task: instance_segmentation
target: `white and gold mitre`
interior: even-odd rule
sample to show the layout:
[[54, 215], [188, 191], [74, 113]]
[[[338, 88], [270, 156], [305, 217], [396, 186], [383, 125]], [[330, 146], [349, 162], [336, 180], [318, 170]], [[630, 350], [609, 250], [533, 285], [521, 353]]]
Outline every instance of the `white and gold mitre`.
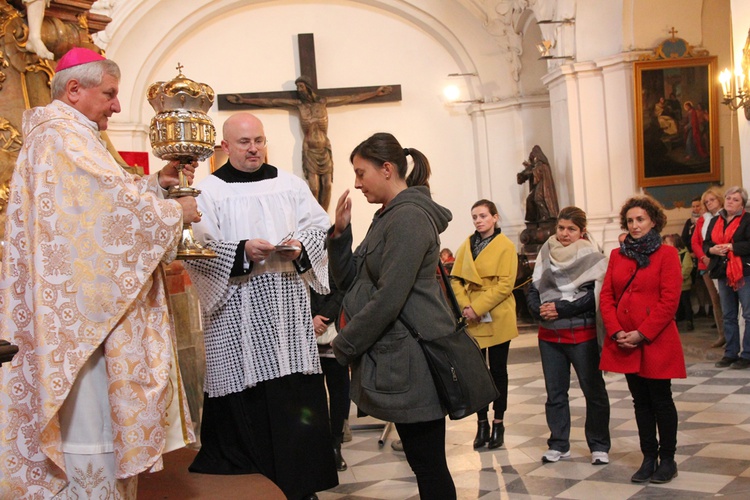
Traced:
[[215, 142], [215, 128], [207, 113], [214, 101], [215, 93], [209, 85], [197, 82], [185, 77], [181, 72], [182, 66], [178, 64], [178, 76], [167, 82], [157, 82], [151, 85], [147, 92], [147, 100], [157, 113], [151, 121], [149, 134], [154, 156], [166, 160], [178, 160], [184, 163], [205, 160], [213, 154]]

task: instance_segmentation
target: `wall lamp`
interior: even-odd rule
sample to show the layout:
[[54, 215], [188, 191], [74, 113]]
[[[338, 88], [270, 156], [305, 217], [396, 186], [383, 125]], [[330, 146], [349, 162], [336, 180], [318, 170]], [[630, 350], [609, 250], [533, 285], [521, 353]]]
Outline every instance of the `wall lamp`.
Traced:
[[[467, 100], [462, 100], [460, 99], [462, 92], [458, 85], [454, 84], [448, 84], [443, 90], [443, 94], [448, 104], [476, 104], [485, 102], [486, 101], [482, 98]], [[451, 73], [447, 75], [449, 78], [462, 77], [478, 77], [478, 74], [474, 72], [468, 73]]]
[[476, 99], [472, 100], [459, 100], [461, 92], [457, 86], [453, 85], [447, 85], [443, 90], [443, 94], [449, 104], [460, 104], [479, 103], [483, 103], [485, 102], [483, 98]]
[[[719, 75], [719, 80], [722, 86], [723, 96], [722, 103], [729, 107], [733, 112], [743, 107], [745, 118], [750, 121], [750, 92], [747, 91], [746, 82], [749, 76], [740, 68], [735, 68], [734, 79], [729, 69], [725, 68]], [[750, 46], [746, 45], [747, 49], [743, 51], [743, 60], [750, 58]]]
[[[745, 112], [745, 119], [750, 120], [750, 93], [746, 85], [750, 79], [750, 65], [743, 63], [741, 67], [734, 67], [734, 78], [732, 78], [732, 74], [727, 67], [719, 75], [719, 82], [721, 82], [721, 88], [724, 98], [720, 101], [733, 111], [744, 108]], [[750, 61], [750, 31], [748, 31], [745, 46], [742, 50], [742, 61]]]
[[556, 46], [556, 42], [553, 40], [542, 40], [542, 42], [535, 45], [540, 54], [539, 60], [567, 59], [571, 60], [574, 59], [573, 56], [555, 56], [550, 54], [550, 50]]
[[576, 23], [574, 18], [565, 18], [567, 19], [557, 20], [541, 20], [537, 21], [537, 24], [559, 24], [568, 25]]

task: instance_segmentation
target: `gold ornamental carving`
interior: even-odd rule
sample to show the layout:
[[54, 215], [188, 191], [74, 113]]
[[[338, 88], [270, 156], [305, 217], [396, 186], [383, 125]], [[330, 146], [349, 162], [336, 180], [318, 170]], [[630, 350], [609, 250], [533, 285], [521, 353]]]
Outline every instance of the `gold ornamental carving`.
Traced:
[[[178, 75], [170, 81], [154, 83], [149, 87], [146, 98], [157, 114], [150, 122], [149, 137], [154, 155], [161, 159], [179, 162], [178, 170], [180, 181], [179, 186], [170, 188], [169, 197], [198, 196], [200, 191], [189, 186], [183, 172], [184, 165], [205, 160], [213, 154], [216, 135], [214, 125], [207, 113], [214, 101], [215, 93], [211, 87], [203, 83], [196, 82], [184, 76], [182, 72], [182, 66], [177, 64]], [[183, 227], [182, 239], [178, 246], [177, 259], [196, 259], [217, 257], [213, 251], [203, 247], [195, 241], [191, 224], [187, 223]]]

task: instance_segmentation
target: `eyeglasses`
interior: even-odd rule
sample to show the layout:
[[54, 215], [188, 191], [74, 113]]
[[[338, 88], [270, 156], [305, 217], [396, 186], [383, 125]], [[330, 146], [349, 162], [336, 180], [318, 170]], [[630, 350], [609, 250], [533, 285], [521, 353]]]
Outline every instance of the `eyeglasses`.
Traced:
[[240, 139], [239, 144], [241, 148], [248, 149], [253, 145], [258, 149], [262, 148], [267, 145], [267, 138], [264, 136], [260, 136], [252, 139]]

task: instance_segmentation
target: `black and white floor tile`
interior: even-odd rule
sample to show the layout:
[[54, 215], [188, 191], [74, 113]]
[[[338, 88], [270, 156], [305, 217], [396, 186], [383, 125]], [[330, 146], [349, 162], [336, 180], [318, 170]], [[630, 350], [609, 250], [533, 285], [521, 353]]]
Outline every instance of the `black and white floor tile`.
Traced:
[[[570, 392], [572, 417], [571, 458], [552, 464], [541, 463], [548, 435], [544, 411], [546, 397], [534, 332], [525, 333], [512, 342], [509, 363], [510, 386], [504, 446], [500, 449], [475, 451], [471, 446], [477, 426], [475, 420], [448, 421], [446, 441], [448, 461], [460, 499], [608, 499], [673, 498], [682, 499], [717, 498], [750, 499], [750, 370], [717, 369], [713, 361], [721, 356], [721, 349], [708, 349], [717, 331], [705, 320], [696, 320], [696, 331], [682, 334], [688, 365], [688, 379], [673, 381], [673, 394], [679, 414], [677, 461], [679, 476], [665, 485], [642, 485], [631, 483], [630, 477], [642, 462], [631, 400], [623, 374], [605, 374], [612, 412], [610, 423], [612, 439], [609, 465], [592, 466], [584, 436], [585, 402], [575, 378]], [[392, 451], [390, 443], [398, 437], [393, 429], [380, 447], [381, 429], [361, 429], [379, 422], [368, 418], [357, 419], [353, 408], [350, 423], [355, 426], [352, 441], [344, 444], [343, 453], [349, 469], [339, 474], [340, 486], [319, 494], [320, 500], [399, 500], [419, 498], [415, 480], [403, 453]]]

